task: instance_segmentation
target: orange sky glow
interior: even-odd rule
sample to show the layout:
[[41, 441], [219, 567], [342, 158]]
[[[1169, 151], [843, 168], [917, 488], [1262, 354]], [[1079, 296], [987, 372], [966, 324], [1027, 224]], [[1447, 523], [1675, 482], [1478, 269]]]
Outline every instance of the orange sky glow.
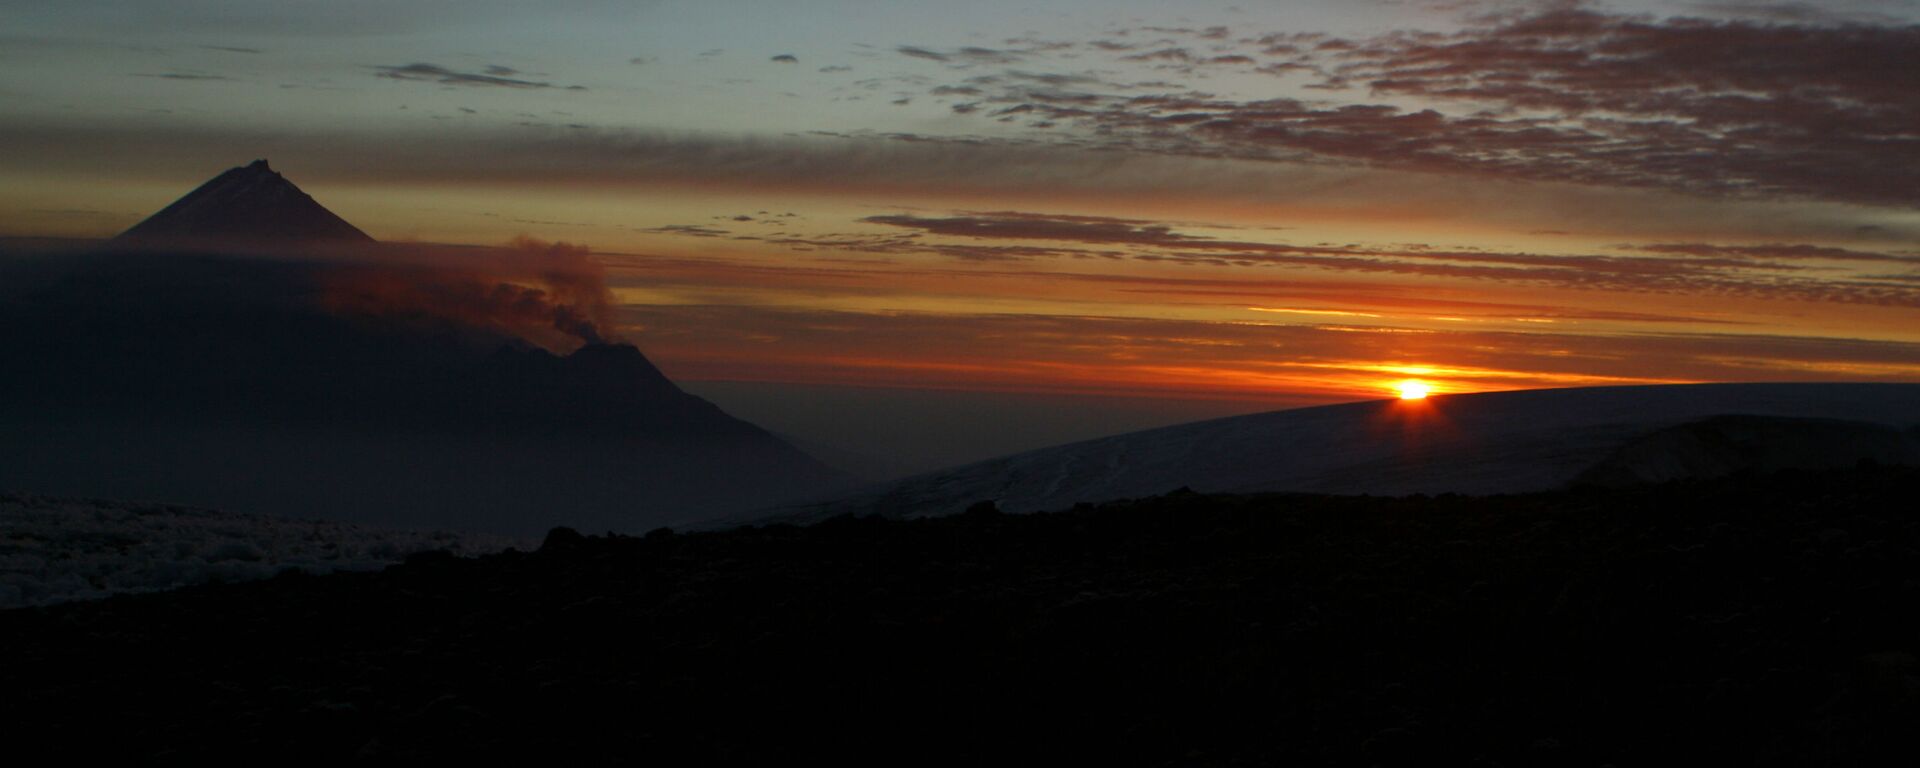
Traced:
[[[1919, 161], [1907, 118], [1920, 110], [1903, 76], [1920, 25], [1817, 15], [1785, 22], [1635, 3], [1538, 4], [1500, 16], [1301, 2], [1284, 17], [1202, 4], [1183, 10], [1226, 26], [1141, 22], [1155, 10], [1077, 8], [1040, 32], [1000, 29], [995, 14], [946, 9], [954, 39], [882, 40], [892, 27], [854, 23], [801, 40], [764, 40], [688, 5], [671, 36], [599, 35], [620, 26], [570, 17], [577, 51], [544, 51], [514, 22], [442, 51], [425, 35], [403, 56], [361, 37], [180, 38], [170, 57], [111, 64], [94, 50], [112, 41], [51, 38], [0, 75], [13, 105], [1, 119], [0, 236], [108, 238], [220, 170], [263, 156], [336, 213], [384, 241], [500, 245], [523, 235], [590, 248], [617, 305], [616, 328], [676, 379], [1169, 398], [1266, 405], [1392, 397], [1413, 377], [1440, 394], [1521, 388], [1721, 381], [1838, 380], [1920, 381], [1920, 199], [1902, 170]], [[1728, 88], [1745, 94], [1741, 113], [1710, 96]], [[1858, 57], [1860, 28], [1883, 33]], [[1721, 52], [1704, 65], [1688, 55], [1701, 45]], [[1775, 58], [1800, 68], [1742, 67]], [[466, 62], [473, 48], [510, 52]]]

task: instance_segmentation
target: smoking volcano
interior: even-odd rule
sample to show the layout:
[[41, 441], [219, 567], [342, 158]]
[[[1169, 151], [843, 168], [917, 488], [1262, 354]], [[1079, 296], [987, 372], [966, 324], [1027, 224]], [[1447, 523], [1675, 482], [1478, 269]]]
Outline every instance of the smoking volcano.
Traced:
[[0, 254], [0, 487], [41, 493], [171, 501], [231, 509], [382, 523], [533, 532], [558, 524], [632, 531], [705, 518], [832, 486], [841, 476], [777, 438], [678, 388], [636, 348], [615, 338], [606, 288], [586, 248], [522, 239], [498, 249], [381, 244], [339, 219], [262, 162], [226, 172], [111, 242], [79, 254]]

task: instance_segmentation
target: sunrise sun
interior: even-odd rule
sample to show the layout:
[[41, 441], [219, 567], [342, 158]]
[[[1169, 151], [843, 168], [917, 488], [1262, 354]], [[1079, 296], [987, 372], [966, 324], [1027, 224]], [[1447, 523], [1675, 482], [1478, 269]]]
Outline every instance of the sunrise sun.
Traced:
[[1396, 386], [1399, 398], [1405, 400], [1417, 400], [1426, 398], [1431, 390], [1427, 383], [1417, 380], [1405, 380], [1398, 382]]

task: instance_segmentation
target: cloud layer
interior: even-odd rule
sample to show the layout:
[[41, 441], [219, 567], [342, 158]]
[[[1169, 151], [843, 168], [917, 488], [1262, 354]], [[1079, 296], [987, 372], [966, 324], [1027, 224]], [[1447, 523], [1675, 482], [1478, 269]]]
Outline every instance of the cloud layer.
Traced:
[[1272, 77], [1322, 95], [1247, 100], [1218, 97], [1183, 86], [1139, 93], [1144, 86], [1102, 77], [1016, 71], [972, 78], [962, 86], [981, 94], [954, 111], [1047, 127], [1067, 124], [1113, 147], [1261, 159], [1326, 160], [1460, 175], [1657, 188], [1705, 195], [1806, 198], [1909, 207], [1920, 206], [1920, 195], [1903, 170], [1920, 163], [1920, 89], [1912, 88], [1911, 73], [1920, 70], [1920, 27], [1829, 21], [1717, 20], [1628, 16], [1575, 8], [1496, 16], [1456, 32], [1401, 32], [1360, 39], [1309, 33], [1262, 34], [1191, 30], [1154, 30], [1189, 35], [1194, 45], [1174, 44], [1143, 51], [1111, 40], [1080, 44], [1079, 49], [1190, 75], [1212, 71]]

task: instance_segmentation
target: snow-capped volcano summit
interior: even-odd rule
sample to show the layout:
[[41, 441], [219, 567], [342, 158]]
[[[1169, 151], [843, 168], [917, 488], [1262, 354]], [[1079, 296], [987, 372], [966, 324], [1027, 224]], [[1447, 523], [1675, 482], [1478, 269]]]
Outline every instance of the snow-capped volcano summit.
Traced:
[[197, 245], [336, 242], [374, 242], [372, 238], [325, 208], [261, 159], [218, 175], [170, 205], [118, 236], [116, 242], [146, 245]]

